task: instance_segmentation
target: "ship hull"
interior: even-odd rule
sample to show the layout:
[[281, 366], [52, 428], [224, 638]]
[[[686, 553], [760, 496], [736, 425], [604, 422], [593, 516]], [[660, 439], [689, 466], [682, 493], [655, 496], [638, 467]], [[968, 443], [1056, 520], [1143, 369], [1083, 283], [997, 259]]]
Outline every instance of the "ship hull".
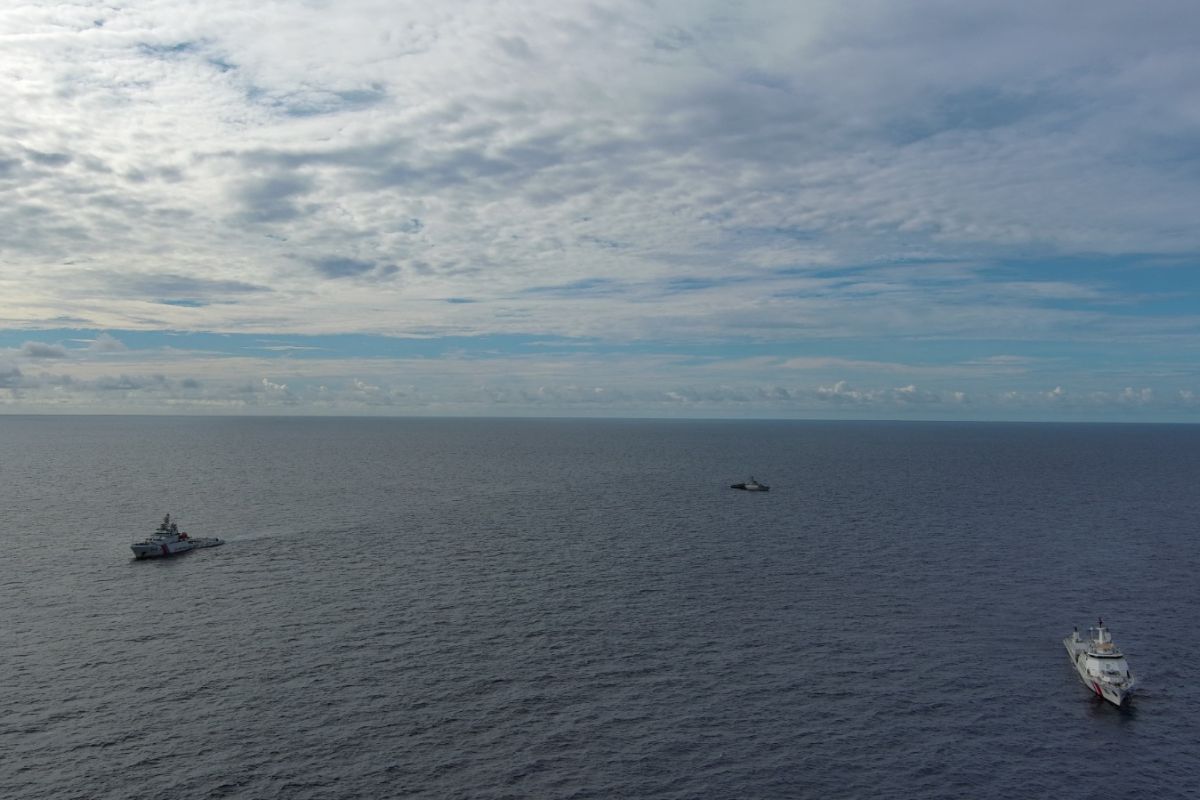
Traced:
[[168, 557], [190, 551], [196, 546], [189, 542], [172, 542], [166, 543], [147, 542], [130, 545], [136, 559]]
[[151, 541], [132, 544], [131, 548], [136, 559], [156, 558], [167, 557], [184, 553], [196, 549], [220, 546], [225, 541], [217, 537], [207, 537], [168, 542], [157, 542]]

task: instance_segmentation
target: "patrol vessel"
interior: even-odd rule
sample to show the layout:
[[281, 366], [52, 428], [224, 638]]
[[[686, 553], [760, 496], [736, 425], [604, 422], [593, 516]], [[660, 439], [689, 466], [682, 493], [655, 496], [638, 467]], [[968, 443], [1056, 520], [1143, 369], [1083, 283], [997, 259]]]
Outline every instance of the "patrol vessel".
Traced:
[[1063, 640], [1069, 656], [1083, 683], [1097, 695], [1118, 706], [1128, 701], [1137, 683], [1123, 654], [1113, 642], [1109, 631], [1100, 618], [1096, 627], [1088, 628], [1088, 639], [1081, 638], [1077, 629]]
[[218, 537], [204, 537], [194, 538], [179, 530], [177, 523], [171, 520], [170, 514], [167, 514], [157, 529], [143, 541], [132, 543], [131, 548], [136, 558], [141, 559], [176, 555], [198, 548], [219, 546], [225, 542]]

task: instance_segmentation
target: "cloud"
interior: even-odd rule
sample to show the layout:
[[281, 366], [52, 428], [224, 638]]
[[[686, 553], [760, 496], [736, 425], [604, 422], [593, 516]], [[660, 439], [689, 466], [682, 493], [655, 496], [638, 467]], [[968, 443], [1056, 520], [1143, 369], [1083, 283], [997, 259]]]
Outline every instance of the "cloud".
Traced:
[[[438, 358], [413, 357], [404, 359], [235, 355], [245, 348], [233, 348], [228, 356], [204, 351], [133, 351], [142, 370], [111, 372], [109, 362], [81, 358], [55, 362], [61, 371], [4, 371], [0, 384], [11, 391], [0, 399], [9, 410], [48, 404], [95, 410], [130, 409], [212, 413], [517, 414], [836, 417], [883, 418], [1028, 418], [1063, 413], [1081, 419], [1134, 418], [1142, 414], [1183, 418], [1200, 408], [1196, 392], [1184, 388], [1169, 392], [1133, 385], [1050, 384], [1048, 388], [1024, 388], [996, 374], [987, 385], [970, 388], [951, 379], [940, 383], [819, 381], [796, 375], [788, 377], [747, 364], [744, 373], [730, 372], [724, 362], [689, 362], [649, 355], [633, 358], [565, 351], [517, 357], [498, 352]], [[711, 370], [718, 367], [724, 371], [714, 380]]]
[[[784, 371], [787, 396], [821, 404], [931, 404], [928, 398], [1032, 396], [1058, 381], [1079, 395], [1151, 387], [1154, 408], [1187, 387], [1184, 351], [1200, 332], [1193, 265], [1200, 250], [1196, 73], [1200, 58], [1190, 37], [1200, 11], [1174, 2], [1028, 6], [990, 0], [965, 6], [944, 0], [728, 4], [618, 1], [604, 5], [467, 3], [452, 14], [433, 4], [355, 1], [263, 10], [215, 0], [198, 16], [171, 0], [151, 6], [17, 6], [0, 10], [0, 24], [13, 33], [0, 57], [0, 93], [10, 138], [0, 145], [0, 225], [6, 232], [0, 274], [0, 328], [27, 338], [63, 325], [117, 333], [173, 330], [282, 336], [306, 331], [394, 336], [563, 336], [641, 351], [688, 346], [719, 369], [649, 389], [632, 353], [624, 383], [540, 382], [524, 402], [590, 403], [620, 395], [656, 403], [745, 402], [782, 381], [720, 382], [751, 369]], [[130, 371], [146, 354], [121, 354]]]
[[23, 344], [21, 350], [21, 354], [27, 358], [36, 359], [62, 359], [71, 357], [68, 351], [61, 345], [29, 341]]
[[[126, 276], [124, 284], [132, 291], [153, 295], [167, 295], [190, 294], [206, 295], [213, 294], [241, 294], [268, 291], [267, 287], [241, 281], [199, 278], [191, 276], [172, 274], [141, 276]], [[120, 279], [116, 279], [116, 283], [121, 284]]]
[[65, 153], [43, 153], [30, 150], [26, 150], [26, 155], [31, 162], [38, 165], [48, 167], [61, 167], [69, 164], [72, 160], [72, 155]]
[[278, 173], [247, 179], [238, 184], [233, 191], [234, 199], [242, 208], [238, 219], [251, 223], [279, 223], [294, 220], [306, 212], [295, 201], [314, 190], [314, 181], [310, 177], [294, 173]]
[[98, 379], [91, 384], [94, 388], [104, 392], [112, 391], [131, 392], [166, 388], [168, 383], [165, 377], [161, 375], [143, 376], [122, 375], [112, 377], [106, 376]]
[[263, 402], [269, 404], [289, 406], [299, 404], [299, 399], [286, 383], [278, 383], [264, 377], [258, 385], [249, 385], [249, 392], [254, 395], [256, 403]]
[[962, 390], [938, 391], [920, 388], [913, 384], [898, 387], [861, 389], [852, 387], [845, 381], [839, 381], [832, 385], [817, 387], [815, 394], [821, 401], [838, 405], [864, 406], [893, 411], [918, 407], [952, 407], [965, 405], [971, 402], [969, 395]]
[[129, 351], [125, 344], [115, 337], [105, 332], [101, 332], [88, 345], [88, 350], [98, 353], [115, 353]]
[[373, 262], [343, 257], [325, 257], [312, 260], [313, 268], [324, 277], [335, 279], [342, 278], [365, 277], [369, 276], [378, 278], [389, 277], [396, 274], [400, 269], [394, 265], [386, 264], [377, 264]]

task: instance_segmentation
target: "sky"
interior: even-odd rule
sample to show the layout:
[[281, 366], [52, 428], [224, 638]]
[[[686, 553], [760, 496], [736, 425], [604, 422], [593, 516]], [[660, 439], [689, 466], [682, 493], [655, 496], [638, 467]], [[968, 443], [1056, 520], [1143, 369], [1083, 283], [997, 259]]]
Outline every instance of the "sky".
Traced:
[[828, 418], [1200, 422], [1200, 4], [1164, 0], [1025, 3], [946, 0], [406, 2], [402, 0], [12, 2], [0, 11], [0, 413], [135, 413]]

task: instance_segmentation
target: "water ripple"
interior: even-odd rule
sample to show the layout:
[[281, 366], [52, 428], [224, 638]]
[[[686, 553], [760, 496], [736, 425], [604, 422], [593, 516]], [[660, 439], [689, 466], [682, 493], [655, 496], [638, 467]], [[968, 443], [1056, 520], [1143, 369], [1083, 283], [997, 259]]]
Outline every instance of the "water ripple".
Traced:
[[[1199, 434], [1193, 428], [465, 421], [1, 419], [0, 511], [9, 565], [0, 577], [0, 600], [9, 611], [0, 658], [0, 795], [6, 798], [691, 797], [1018, 797], [1100, 793], [1184, 796], [1200, 777], [1190, 732], [1200, 699], [1188, 669], [1199, 646], [1183, 634], [1194, 615]], [[1107, 616], [1145, 684], [1133, 707], [1119, 710], [1093, 699], [1071, 671], [1058, 639], [1099, 612]], [[133, 562], [127, 542], [167, 510], [179, 513], [189, 531], [228, 538], [229, 545], [167, 561]], [[724, 488], [751, 469], [774, 486], [758, 497]]]

